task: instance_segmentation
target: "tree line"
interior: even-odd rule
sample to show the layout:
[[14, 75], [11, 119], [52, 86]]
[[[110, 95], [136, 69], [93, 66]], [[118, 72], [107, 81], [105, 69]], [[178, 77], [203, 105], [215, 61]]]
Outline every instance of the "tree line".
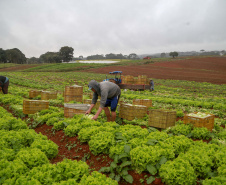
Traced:
[[85, 59], [90, 60], [94, 60], [109, 59], [138, 59], [140, 58], [136, 55], [138, 54], [132, 53], [128, 55], [122, 55], [121, 53], [119, 54], [115, 54], [111, 53], [109, 54], [104, 55], [106, 56], [97, 54], [95, 55], [87, 56], [87, 58]]
[[[63, 48], [62, 46], [58, 52], [47, 52], [44, 54], [40, 55], [39, 59], [35, 57], [27, 58], [25, 56], [20, 50], [16, 48], [5, 50], [4, 51], [1, 47], [0, 50], [0, 63], [12, 63], [21, 64], [30, 63], [28, 64], [37, 63], [59, 63], [72, 61], [72, 59], [77, 60], [82, 60], [84, 56], [79, 56], [79, 58], [73, 58], [74, 50], [73, 48], [68, 46], [64, 46]], [[128, 55], [117, 54], [109, 53], [111, 54], [101, 55], [98, 54], [89, 56], [85, 59], [90, 60], [111, 59], [139, 59], [139, 58], [136, 53], [132, 53]]]
[[14, 63], [18, 64], [33, 63], [55, 63], [68, 62], [72, 60], [73, 56], [74, 49], [72, 47], [64, 46], [63, 48], [62, 46], [58, 52], [47, 52], [44, 54], [43, 54], [38, 58], [35, 57], [27, 58], [25, 56], [20, 50], [16, 48], [5, 50], [4, 51], [1, 47], [0, 50], [0, 63]]
[[[78, 58], [73, 58], [74, 51], [73, 47], [65, 46], [63, 48], [62, 46], [58, 52], [47, 52], [44, 54], [40, 55], [39, 59], [35, 57], [27, 58], [26, 57], [20, 50], [16, 48], [4, 50], [0, 47], [0, 63], [12, 63], [21, 64], [30, 63], [28, 64], [37, 63], [57, 63], [68, 62], [74, 60], [84, 60], [83, 56], [79, 56]], [[138, 55], [134, 53], [128, 54], [130, 55], [116, 54], [111, 53], [106, 55], [100, 54], [102, 55], [99, 54], [87, 56], [86, 60], [92, 60], [111, 59], [140, 59]], [[175, 51], [167, 54], [165, 53], [161, 53], [160, 57], [164, 58], [165, 57], [170, 56], [174, 58], [178, 56], [180, 54], [179, 53]], [[219, 55], [219, 52], [213, 52], [215, 51], [207, 52], [204, 50], [200, 50], [202, 53], [199, 55]], [[226, 54], [225, 50], [221, 50], [221, 54]]]

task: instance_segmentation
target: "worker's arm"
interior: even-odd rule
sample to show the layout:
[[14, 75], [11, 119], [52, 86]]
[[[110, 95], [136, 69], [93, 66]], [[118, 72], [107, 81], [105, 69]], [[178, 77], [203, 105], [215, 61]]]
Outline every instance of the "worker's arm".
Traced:
[[96, 104], [91, 104], [90, 108], [87, 110], [85, 114], [90, 114], [92, 109], [95, 105]]
[[98, 111], [96, 113], [92, 119], [95, 120], [97, 119], [103, 108], [99, 107]]

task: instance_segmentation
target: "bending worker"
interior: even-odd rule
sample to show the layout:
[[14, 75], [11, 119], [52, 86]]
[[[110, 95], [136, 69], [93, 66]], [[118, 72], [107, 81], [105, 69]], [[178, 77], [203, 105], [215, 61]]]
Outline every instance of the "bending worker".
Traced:
[[4, 94], [8, 94], [9, 78], [8, 80], [8, 78], [4, 76], [0, 76], [0, 87], [1, 87]]
[[[89, 89], [91, 89], [93, 92], [93, 97], [91, 105], [89, 109], [86, 113], [86, 114], [90, 114], [92, 109], [95, 105], [99, 96], [101, 97], [100, 102], [100, 106], [96, 113], [92, 119], [96, 120], [103, 108], [107, 117], [107, 121], [109, 122], [111, 121], [115, 121], [116, 117], [116, 110], [119, 99], [121, 94], [121, 90], [118, 85], [117, 85], [114, 83], [106, 81], [98, 83], [97, 81], [93, 80], [91, 80], [88, 85]], [[110, 112], [108, 106], [109, 107], [111, 108], [111, 115]]]

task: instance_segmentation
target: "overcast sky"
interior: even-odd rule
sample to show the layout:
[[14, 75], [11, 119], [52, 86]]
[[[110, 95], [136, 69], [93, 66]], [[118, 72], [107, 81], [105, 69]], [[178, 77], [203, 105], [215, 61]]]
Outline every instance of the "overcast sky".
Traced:
[[66, 46], [74, 48], [74, 57], [81, 55], [86, 56], [97, 54], [121, 53], [127, 55], [131, 53], [142, 54], [149, 54], [176, 51], [199, 51], [203, 49], [207, 51], [218, 50], [226, 50], [226, 0], [0, 0], [0, 48], [5, 49], [19, 48], [27, 57], [37, 57], [49, 51], [54, 52], [59, 51], [61, 47]]

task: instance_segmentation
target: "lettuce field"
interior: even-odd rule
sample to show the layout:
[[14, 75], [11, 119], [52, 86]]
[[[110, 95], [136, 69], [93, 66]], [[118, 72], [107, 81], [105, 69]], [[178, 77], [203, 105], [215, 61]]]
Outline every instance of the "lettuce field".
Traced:
[[[218, 185], [226, 184], [226, 88], [225, 77], [226, 67], [225, 58], [221, 57], [214, 67], [210, 68], [211, 56], [206, 59], [198, 58], [192, 58], [192, 63], [186, 64], [191, 59], [177, 60], [173, 61], [155, 60], [151, 62], [138, 61], [129, 63], [125, 61], [107, 66], [102, 65], [74, 64], [69, 67], [64, 64], [33, 65], [24, 67], [20, 65], [16, 66], [6, 65], [0, 69], [2, 75], [10, 79], [9, 93], [5, 95], [0, 92], [0, 184], [11, 185], [51, 184], [56, 185], [117, 185], [145, 185], [149, 184], [156, 185]], [[103, 111], [97, 121], [91, 120], [89, 116], [78, 114], [71, 118], [64, 117], [64, 98], [63, 93], [66, 86], [78, 85], [83, 87], [83, 100], [90, 99], [90, 92], [87, 85], [90, 80], [102, 81], [108, 72], [122, 69], [124, 75], [146, 75], [155, 81], [155, 91], [146, 90], [142, 91], [122, 90], [120, 101], [132, 104], [134, 99], [152, 99], [152, 106], [148, 108], [147, 114], [142, 118], [129, 121], [118, 117], [119, 113], [117, 108], [117, 117], [115, 122], [108, 122]], [[23, 100], [29, 100], [29, 90], [41, 90], [57, 92], [57, 99], [49, 99], [49, 109], [39, 111], [33, 114], [23, 114]], [[177, 112], [175, 126], [164, 129], [149, 126], [149, 112], [154, 109], [172, 110]], [[204, 117], [208, 115], [215, 115], [213, 129], [209, 130], [205, 127], [195, 127], [191, 124], [184, 124], [184, 115]], [[170, 72], [157, 72], [152, 74], [152, 70], [157, 70], [156, 66]], [[33, 100], [41, 100], [41, 96], [33, 97]], [[182, 69], [188, 72], [183, 76]], [[188, 81], [189, 74], [194, 77]], [[150, 69], [148, 74], [143, 69]], [[203, 74], [210, 73], [209, 78]], [[92, 115], [98, 110], [93, 109]], [[83, 103], [72, 101], [68, 103]], [[217, 56], [211, 60], [216, 61]]]

